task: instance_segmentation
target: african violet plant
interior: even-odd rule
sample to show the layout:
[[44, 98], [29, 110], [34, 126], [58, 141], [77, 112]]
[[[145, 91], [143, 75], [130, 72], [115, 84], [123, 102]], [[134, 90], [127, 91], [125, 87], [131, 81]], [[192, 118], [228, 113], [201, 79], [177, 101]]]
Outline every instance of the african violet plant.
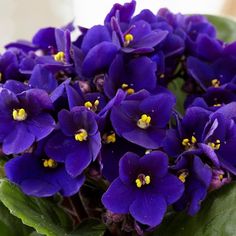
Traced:
[[[6, 50], [0, 57], [0, 143], [1, 147], [0, 220], [1, 235], [47, 235], [51, 236], [70, 235], [191, 235], [234, 235], [236, 214], [235, 208], [236, 142], [236, 46], [234, 39], [234, 22], [219, 17], [209, 16], [215, 26], [202, 15], [191, 15], [174, 14], [166, 9], [160, 9], [156, 15], [147, 9], [134, 16], [136, 2], [132, 1], [123, 5], [115, 4], [106, 17], [103, 25], [96, 25], [89, 29], [75, 26], [71, 23], [62, 28], [45, 28], [38, 31], [31, 41], [16, 41], [5, 46]], [[81, 31], [73, 42], [70, 35], [76, 31]]]

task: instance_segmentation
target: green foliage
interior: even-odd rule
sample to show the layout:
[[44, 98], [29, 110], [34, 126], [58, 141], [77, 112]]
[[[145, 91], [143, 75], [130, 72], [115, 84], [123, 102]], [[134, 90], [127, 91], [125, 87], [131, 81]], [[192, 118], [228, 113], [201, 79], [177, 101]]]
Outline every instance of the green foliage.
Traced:
[[95, 219], [88, 219], [90, 220], [86, 220], [80, 224], [78, 228], [72, 233], [67, 236], [103, 236], [105, 231], [105, 226], [99, 221]]
[[[37, 232], [44, 235], [53, 236], [61, 236], [66, 235], [67, 230], [69, 230], [70, 226], [71, 220], [68, 216], [59, 206], [48, 199], [42, 198], [35, 198], [24, 195], [16, 186], [12, 184], [5, 180], [1, 180], [0, 187], [0, 198], [3, 204], [9, 209], [12, 214], [22, 220], [24, 224], [34, 228]], [[20, 235], [25, 235], [23, 234], [17, 234]]]
[[189, 216], [184, 213], [176, 213], [166, 218], [159, 228], [151, 236], [190, 236], [188, 235], [197, 236], [213, 236], [217, 235], [228, 236], [235, 236], [236, 234], [236, 184], [232, 183], [223, 187], [219, 190], [211, 192], [207, 198], [203, 203], [200, 212], [196, 216], [192, 217]]
[[186, 98], [187, 94], [183, 91], [182, 87], [184, 83], [184, 80], [181, 78], [177, 78], [175, 79], [169, 83], [168, 88], [176, 97], [176, 109], [180, 114], [184, 114], [184, 102]]
[[234, 20], [220, 16], [210, 15], [206, 15], [206, 16], [211, 23], [216, 27], [218, 35], [217, 34], [218, 38], [226, 42], [231, 42], [236, 40], [236, 23]]

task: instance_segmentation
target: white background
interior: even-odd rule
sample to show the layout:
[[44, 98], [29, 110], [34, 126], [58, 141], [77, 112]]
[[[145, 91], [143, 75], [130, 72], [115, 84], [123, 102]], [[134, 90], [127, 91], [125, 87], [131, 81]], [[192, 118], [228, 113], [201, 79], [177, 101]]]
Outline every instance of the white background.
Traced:
[[[49, 0], [0, 0], [0, 51], [6, 43], [20, 39], [26, 39], [30, 40], [35, 32], [41, 27], [54, 26], [58, 27], [65, 24], [74, 19], [76, 20], [76, 23], [86, 27], [90, 27], [96, 24], [102, 23], [106, 15], [114, 3], [123, 3], [130, 0]], [[220, 14], [224, 1], [233, 1], [231, 0], [137, 0], [137, 8], [136, 13], [140, 12], [142, 9], [147, 8], [151, 9], [155, 14], [160, 7], [167, 7], [174, 12], [191, 13], [197, 13]]]

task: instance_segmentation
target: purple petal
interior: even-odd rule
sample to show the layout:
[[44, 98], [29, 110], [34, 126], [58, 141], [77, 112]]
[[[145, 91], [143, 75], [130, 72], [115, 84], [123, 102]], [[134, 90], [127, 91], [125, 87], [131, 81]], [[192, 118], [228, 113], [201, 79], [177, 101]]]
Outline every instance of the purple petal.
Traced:
[[130, 213], [134, 218], [134, 219], [143, 224], [148, 225], [153, 227], [159, 225], [161, 222], [167, 209], [167, 205], [165, 199], [160, 195], [150, 193], [146, 191], [142, 191], [139, 195], [131, 205], [129, 211], [130, 209]]
[[81, 47], [82, 51], [86, 54], [88, 53], [90, 49], [91, 49], [97, 45], [103, 42], [111, 42], [111, 36], [108, 30], [105, 26], [99, 25], [95, 25], [97, 26], [94, 26], [90, 29], [88, 30], [83, 39], [83, 41]]
[[35, 135], [36, 141], [38, 141], [42, 139], [51, 133], [55, 127], [55, 122], [51, 115], [44, 113], [43, 113], [26, 122], [28, 130], [34, 135]]
[[154, 176], [156, 178], [161, 178], [167, 174], [168, 170], [168, 156], [164, 153], [160, 151], [153, 151], [149, 154], [146, 154], [146, 155], [139, 159], [140, 170], [144, 170], [144, 172], [148, 170], [149, 173], [150, 171], [150, 175]]
[[169, 174], [162, 178], [155, 181], [156, 188], [153, 189], [154, 192], [158, 194], [162, 194], [164, 196], [167, 203], [167, 205], [169, 205], [177, 201], [182, 195], [184, 191], [184, 185], [176, 176]]
[[90, 137], [89, 144], [89, 148], [91, 152], [93, 160], [94, 161], [97, 157], [100, 151], [102, 145], [101, 142], [101, 137], [99, 132], [97, 132], [97, 133]]
[[28, 195], [39, 197], [47, 197], [52, 196], [60, 190], [60, 188], [59, 184], [56, 185], [49, 182], [43, 181], [45, 180], [30, 178], [32, 179], [29, 179], [23, 180], [20, 186], [23, 192], [27, 194]]
[[15, 154], [23, 152], [31, 146], [35, 140], [35, 136], [29, 132], [28, 131], [25, 124], [24, 123], [20, 123], [16, 125], [14, 130], [10, 131], [10, 132], [6, 138], [4, 139], [2, 147], [3, 148], [3, 152], [8, 155], [11, 154]]
[[138, 174], [139, 162], [140, 157], [136, 154], [134, 153], [128, 152], [120, 159], [119, 166], [119, 176], [121, 181], [125, 184], [130, 184], [134, 183], [135, 179], [139, 173]]
[[82, 173], [88, 166], [91, 162], [92, 161], [92, 157], [91, 152], [87, 143], [88, 142], [81, 142], [77, 144], [77, 150], [74, 152], [69, 152], [67, 155], [65, 162], [66, 171], [73, 177], [76, 177]]
[[82, 72], [85, 76], [90, 77], [91, 77], [104, 70], [108, 68], [115, 56], [118, 50], [116, 46], [112, 43], [108, 42], [103, 42], [95, 46], [89, 51], [84, 60], [82, 67]]
[[118, 178], [112, 182], [112, 183], [108, 189], [104, 194], [102, 197], [102, 202], [105, 207], [106, 208], [111, 211], [115, 213], [127, 213], [129, 212], [129, 208], [136, 196], [136, 193], [137, 189], [134, 184], [134, 187], [127, 185], [123, 184], [123, 182]]
[[45, 149], [46, 154], [50, 157], [57, 161], [62, 162], [64, 162], [66, 157], [67, 157], [68, 153], [73, 152], [77, 149], [77, 140], [76, 142], [73, 138], [69, 138], [59, 131], [60, 132], [57, 132], [53, 135], [52, 136], [46, 144]]

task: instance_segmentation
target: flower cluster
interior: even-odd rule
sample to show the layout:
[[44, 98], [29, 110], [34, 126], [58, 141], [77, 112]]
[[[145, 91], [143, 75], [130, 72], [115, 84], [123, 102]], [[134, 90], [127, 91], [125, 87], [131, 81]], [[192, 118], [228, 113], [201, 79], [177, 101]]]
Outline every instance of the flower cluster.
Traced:
[[[204, 16], [197, 15], [189, 16], [174, 14], [166, 9], [160, 9], [156, 15], [147, 9], [134, 16], [136, 1], [121, 5], [116, 3], [106, 17], [103, 25], [96, 25], [89, 29], [75, 26], [71, 23], [62, 28], [43, 28], [36, 33], [31, 41], [18, 41], [6, 45], [6, 50], [0, 57], [0, 142], [1, 150], [6, 159], [5, 172], [8, 179], [19, 186], [25, 194], [40, 197], [48, 197], [58, 193], [64, 196], [71, 196], [79, 192], [84, 183], [92, 178], [91, 170], [95, 168], [98, 174], [95, 180], [104, 182], [108, 187], [101, 200], [110, 218], [121, 215], [124, 222], [131, 218], [133, 228], [140, 231], [153, 228], [161, 223], [168, 208], [171, 204], [176, 211], [185, 210], [191, 215], [196, 214], [208, 192], [230, 182], [236, 174], [236, 158], [235, 154], [236, 136], [236, 43], [227, 44], [217, 39], [215, 29]], [[177, 98], [168, 88], [169, 84], [181, 77], [184, 83], [182, 90], [188, 95], [185, 101], [185, 115], [181, 115], [175, 107]], [[81, 32], [76, 39], [72, 41], [71, 36], [76, 30]]]

